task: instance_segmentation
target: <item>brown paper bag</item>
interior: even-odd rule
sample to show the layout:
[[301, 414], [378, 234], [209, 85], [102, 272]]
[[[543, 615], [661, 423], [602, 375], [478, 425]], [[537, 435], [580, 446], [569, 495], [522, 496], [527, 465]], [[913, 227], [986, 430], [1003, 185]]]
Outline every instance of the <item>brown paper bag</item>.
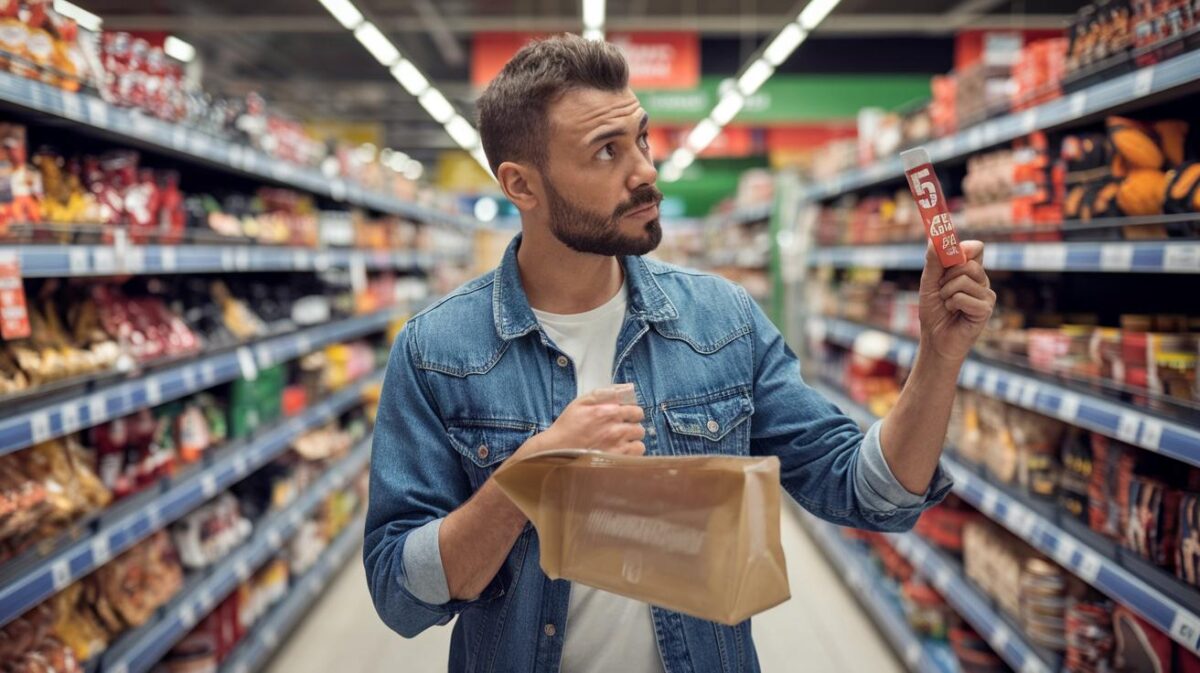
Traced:
[[780, 468], [778, 459], [713, 456], [681, 457], [636, 457], [581, 450], [558, 450], [507, 462], [494, 475], [497, 484], [532, 521], [540, 537], [542, 569], [552, 579], [564, 578], [707, 620], [734, 625], [791, 597], [780, 538]]

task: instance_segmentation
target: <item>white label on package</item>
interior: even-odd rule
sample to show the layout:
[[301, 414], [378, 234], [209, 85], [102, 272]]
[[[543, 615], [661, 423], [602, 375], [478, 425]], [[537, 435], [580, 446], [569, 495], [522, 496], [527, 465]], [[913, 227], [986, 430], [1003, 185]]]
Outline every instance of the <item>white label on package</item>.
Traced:
[[242, 378], [248, 381], [252, 381], [257, 379], [258, 369], [252, 353], [248, 347], [242, 347], [237, 350], [237, 356]]
[[108, 538], [102, 535], [93, 539], [91, 546], [91, 550], [93, 561], [96, 567], [107, 563], [111, 556], [111, 551]]
[[75, 402], [70, 402], [60, 407], [60, 414], [62, 425], [62, 430], [64, 434], [69, 434], [74, 432], [80, 428], [79, 410]]
[[1132, 245], [1125, 243], [1111, 243], [1100, 245], [1100, 268], [1104, 271], [1128, 271], [1132, 269], [1134, 254], [1134, 249]]
[[89, 259], [88, 248], [79, 246], [71, 246], [68, 253], [69, 270], [72, 275], [79, 275], [86, 274], [89, 270]]
[[107, 415], [107, 406], [105, 398], [102, 394], [94, 394], [88, 400], [89, 423], [96, 424], [106, 419]]
[[178, 267], [177, 258], [177, 249], [172, 246], [169, 246], [161, 248], [161, 260], [162, 270], [168, 272], [176, 271]]
[[1137, 71], [1134, 78], [1134, 85], [1133, 89], [1135, 96], [1141, 98], [1149, 94], [1152, 88], [1155, 68], [1146, 67]]
[[51, 577], [55, 591], [59, 591], [68, 586], [71, 580], [71, 576], [69, 560], [64, 558], [56, 561], [51, 565]]
[[30, 418], [31, 437], [34, 444], [42, 443], [51, 437], [50, 418], [48, 412], [40, 411], [32, 414]]
[[1186, 644], [1194, 653], [1197, 649], [1197, 644], [1200, 639], [1200, 617], [1183, 609], [1177, 609], [1170, 628], [1170, 635], [1182, 643]]
[[1182, 243], [1165, 244], [1163, 262], [1163, 271], [1189, 273], [1200, 272], [1200, 244]]
[[1117, 438], [1126, 443], [1132, 443], [1136, 442], [1139, 431], [1139, 420], [1133, 413], [1122, 412], [1119, 416], [1116, 431]]
[[1060, 419], [1070, 422], [1073, 422], [1077, 417], [1080, 405], [1080, 400], [1078, 396], [1070, 393], [1064, 393], [1060, 401], [1058, 408], [1058, 415]]
[[1161, 442], [1163, 430], [1162, 423], [1153, 419], [1147, 418], [1142, 420], [1142, 424], [1141, 431], [1138, 443], [1143, 447], [1153, 451], [1159, 451], [1161, 448]]

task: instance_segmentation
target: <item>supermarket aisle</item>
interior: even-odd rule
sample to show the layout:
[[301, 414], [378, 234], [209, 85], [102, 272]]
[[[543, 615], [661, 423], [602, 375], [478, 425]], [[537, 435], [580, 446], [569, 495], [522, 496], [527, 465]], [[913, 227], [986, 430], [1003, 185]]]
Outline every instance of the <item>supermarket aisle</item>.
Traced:
[[[875, 673], [898, 673], [902, 670], [888, 646], [801, 527], [795, 515], [785, 507], [782, 537], [787, 557], [793, 600], [754, 619], [753, 627], [763, 670], [813, 673], [868, 671]], [[355, 558], [292, 635], [268, 670], [272, 673], [394, 673], [398, 670], [414, 673], [444, 671], [450, 628], [432, 629], [415, 640], [404, 640], [389, 631], [377, 618], [369, 602], [362, 566]]]

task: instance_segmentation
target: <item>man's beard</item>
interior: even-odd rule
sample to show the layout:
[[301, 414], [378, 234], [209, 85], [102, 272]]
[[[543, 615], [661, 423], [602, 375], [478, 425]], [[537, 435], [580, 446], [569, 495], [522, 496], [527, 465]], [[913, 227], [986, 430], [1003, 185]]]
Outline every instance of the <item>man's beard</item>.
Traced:
[[630, 199], [617, 207], [610, 216], [599, 215], [577, 206], [561, 195], [554, 187], [548, 176], [544, 176], [549, 210], [551, 231], [558, 240], [576, 252], [607, 256], [638, 256], [646, 254], [657, 248], [661, 241], [662, 231], [659, 219], [655, 218], [646, 224], [644, 236], [628, 236], [622, 233], [620, 227], [622, 217], [630, 212], [661, 201], [663, 194], [654, 186], [646, 185], [635, 191]]

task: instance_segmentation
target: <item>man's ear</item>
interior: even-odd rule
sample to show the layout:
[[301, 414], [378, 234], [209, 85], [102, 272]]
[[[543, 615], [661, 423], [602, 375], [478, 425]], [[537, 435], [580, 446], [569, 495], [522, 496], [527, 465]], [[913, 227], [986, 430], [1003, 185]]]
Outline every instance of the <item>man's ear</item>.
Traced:
[[504, 162], [497, 168], [497, 179], [503, 192], [519, 211], [524, 212], [530, 211], [540, 204], [542, 191], [541, 177], [538, 172], [527, 166], [513, 162]]

